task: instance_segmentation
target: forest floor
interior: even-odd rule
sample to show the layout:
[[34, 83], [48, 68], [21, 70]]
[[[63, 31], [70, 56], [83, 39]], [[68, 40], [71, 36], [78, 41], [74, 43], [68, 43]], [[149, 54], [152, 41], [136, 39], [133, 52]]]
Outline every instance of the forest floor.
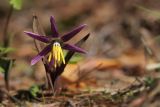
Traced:
[[[6, 90], [4, 75], [0, 73], [0, 107], [12, 107], [16, 106], [33, 107], [33, 106], [40, 107], [160, 107], [159, 99], [160, 101], [160, 71], [159, 73], [160, 65], [160, 57], [159, 53], [160, 41], [159, 37], [160, 33], [160, 2], [157, 0], [135, 0], [123, 0], [123, 2], [118, 0], [78, 0], [80, 1], [72, 0], [63, 1], [57, 0], [46, 2], [42, 0], [24, 1], [22, 10], [14, 11], [9, 26], [9, 32], [12, 37], [11, 45], [15, 50], [9, 54], [9, 58], [15, 59], [13, 68], [11, 70], [9, 76], [9, 91]], [[87, 27], [69, 42], [73, 44], [90, 32], [90, 37], [82, 47], [83, 48], [88, 51], [88, 54], [82, 55], [77, 54], [71, 59], [64, 72], [57, 81], [59, 91], [53, 94], [52, 90], [43, 90], [42, 88], [38, 89], [37, 87], [44, 87], [46, 80], [46, 76], [44, 67], [42, 62], [30, 67], [30, 61], [37, 53], [35, 50], [33, 39], [24, 35], [23, 31], [32, 31], [32, 15], [36, 13], [47, 35], [51, 34], [49, 18], [51, 15], [55, 16], [58, 27], [62, 33], [66, 32], [75, 26], [86, 23]], [[7, 3], [2, 0], [0, 2], [4, 2], [4, 4], [0, 4], [0, 24], [4, 26], [9, 9]], [[0, 29], [0, 41], [3, 42], [3, 29]], [[31, 92], [39, 90], [36, 96]]]

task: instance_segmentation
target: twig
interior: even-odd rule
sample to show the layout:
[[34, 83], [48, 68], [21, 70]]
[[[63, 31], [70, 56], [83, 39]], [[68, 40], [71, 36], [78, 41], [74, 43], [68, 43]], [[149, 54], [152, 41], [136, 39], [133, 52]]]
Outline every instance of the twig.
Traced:
[[0, 90], [4, 93], [10, 98], [18, 104], [21, 105], [21, 101], [16, 98], [12, 96], [11, 96], [9, 92], [5, 90]]

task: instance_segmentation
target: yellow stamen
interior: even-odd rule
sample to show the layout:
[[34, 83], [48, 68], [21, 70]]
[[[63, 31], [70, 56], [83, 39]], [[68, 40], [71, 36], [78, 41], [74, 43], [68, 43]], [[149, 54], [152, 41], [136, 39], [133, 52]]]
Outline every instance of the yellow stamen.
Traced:
[[62, 49], [59, 43], [57, 42], [55, 42], [52, 47], [52, 49], [50, 53], [49, 54], [48, 61], [50, 62], [53, 57], [54, 59], [54, 66], [55, 68], [61, 64], [62, 63], [66, 64], [65, 63], [65, 61]]
[[65, 64], [64, 56], [63, 53], [62, 49], [60, 49], [60, 53], [63, 63]]
[[57, 61], [58, 63], [59, 51], [59, 47], [57, 45]]
[[52, 53], [50, 51], [48, 61], [49, 63], [51, 61]]

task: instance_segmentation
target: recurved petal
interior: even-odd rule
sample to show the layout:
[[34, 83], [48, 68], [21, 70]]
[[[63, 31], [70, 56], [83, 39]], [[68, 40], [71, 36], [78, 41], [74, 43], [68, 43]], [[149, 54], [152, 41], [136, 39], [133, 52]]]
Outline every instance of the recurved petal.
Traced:
[[47, 46], [36, 56], [31, 60], [31, 65], [33, 65], [37, 63], [37, 62], [43, 58], [43, 56], [47, 55], [47, 53], [51, 51], [51, 46], [49, 45]]
[[56, 26], [55, 21], [53, 16], [50, 17], [51, 29], [53, 33], [52, 36], [54, 37], [58, 37], [59, 36], [58, 31]]
[[74, 45], [68, 44], [64, 44], [64, 46], [62, 48], [67, 50], [81, 53], [88, 53], [86, 51], [81, 48], [78, 47]]
[[86, 25], [87, 24], [84, 24], [78, 27], [66, 34], [61, 37], [61, 38], [63, 41], [64, 42], [68, 41], [69, 40], [83, 29]]
[[48, 37], [39, 35], [31, 32], [25, 31], [23, 32], [25, 33], [29, 36], [33, 38], [42, 42], [49, 43], [50, 42], [50, 38]]

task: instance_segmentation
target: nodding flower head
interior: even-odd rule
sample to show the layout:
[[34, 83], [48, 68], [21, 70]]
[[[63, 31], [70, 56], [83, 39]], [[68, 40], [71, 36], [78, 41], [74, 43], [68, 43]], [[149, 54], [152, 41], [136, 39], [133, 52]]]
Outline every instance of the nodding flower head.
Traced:
[[52, 65], [54, 65], [54, 69], [55, 68], [61, 64], [61, 63], [65, 64], [65, 61], [63, 51], [62, 49], [65, 49], [71, 51], [82, 53], [86, 53], [87, 52], [82, 49], [74, 45], [72, 45], [67, 43], [65, 43], [69, 40], [82, 30], [86, 25], [85, 24], [78, 27], [77, 27], [68, 33], [63, 35], [64, 36], [60, 36], [58, 32], [57, 27], [55, 25], [55, 21], [52, 15], [50, 18], [50, 20], [52, 33], [51, 37], [37, 34], [31, 32], [25, 31], [23, 32], [25, 33], [29, 36], [35, 39], [48, 44], [39, 54], [32, 59], [31, 64], [32, 65], [36, 64], [39, 61], [45, 56], [48, 54], [49, 54], [48, 57], [48, 62]]

